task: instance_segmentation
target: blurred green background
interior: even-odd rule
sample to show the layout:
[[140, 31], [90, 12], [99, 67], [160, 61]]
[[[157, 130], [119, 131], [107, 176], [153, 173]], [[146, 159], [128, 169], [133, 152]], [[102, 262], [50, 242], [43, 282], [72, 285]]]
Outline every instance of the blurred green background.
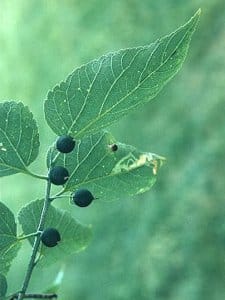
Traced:
[[[169, 0], [117, 0], [67, 1], [51, 0], [47, 1], [25, 0], [0, 0], [0, 100], [14, 99], [24, 101], [33, 112], [40, 126], [41, 149], [38, 161], [31, 166], [37, 172], [46, 172], [44, 159], [47, 148], [56, 139], [43, 120], [43, 104], [47, 91], [78, 66], [109, 51], [146, 44], [174, 30], [189, 19], [198, 8], [202, 7], [202, 14], [199, 26], [194, 36], [187, 59], [181, 71], [164, 89], [157, 98], [110, 128], [118, 140], [134, 145], [142, 150], [154, 152], [167, 157], [167, 162], [159, 173], [158, 181], [151, 191], [131, 199], [122, 198], [116, 202], [96, 203], [86, 210], [69, 206], [68, 201], [60, 200], [56, 205], [71, 211], [81, 222], [93, 225], [94, 236], [90, 245], [85, 251], [68, 259], [64, 265], [65, 274], [59, 292], [59, 299], [106, 300], [223, 300], [225, 295], [225, 140], [225, 0], [191, 0], [187, 1]], [[1, 200], [17, 213], [21, 206], [43, 195], [45, 186], [32, 178], [19, 174], [1, 179]], [[9, 291], [14, 292], [20, 289], [28, 261], [30, 250], [29, 243], [25, 242], [9, 273]], [[46, 289], [61, 266], [61, 261], [54, 266], [35, 271], [29, 290], [36, 293]]]

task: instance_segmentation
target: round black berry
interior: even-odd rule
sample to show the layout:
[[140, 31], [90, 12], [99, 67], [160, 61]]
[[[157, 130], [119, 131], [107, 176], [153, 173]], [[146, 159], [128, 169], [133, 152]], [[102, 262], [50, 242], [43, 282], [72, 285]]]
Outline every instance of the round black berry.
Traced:
[[52, 247], [56, 246], [61, 239], [59, 232], [54, 228], [48, 228], [44, 230], [41, 235], [41, 240], [44, 245], [48, 247]]
[[110, 144], [110, 149], [114, 152], [118, 150], [118, 145], [116, 144], [112, 144], [111, 146]]
[[52, 183], [56, 185], [61, 185], [65, 184], [69, 177], [69, 174], [67, 169], [61, 166], [57, 166], [50, 169], [49, 174], [49, 178], [51, 182]]
[[93, 195], [92, 194], [89, 190], [85, 189], [80, 189], [78, 190], [72, 194], [72, 199], [75, 204], [81, 207], [85, 207], [91, 204], [91, 203], [94, 199]]
[[67, 135], [61, 135], [63, 136], [59, 136], [56, 142], [56, 148], [59, 152], [64, 153], [68, 153], [72, 151], [74, 149], [76, 141], [75, 143], [75, 141], [71, 136]]

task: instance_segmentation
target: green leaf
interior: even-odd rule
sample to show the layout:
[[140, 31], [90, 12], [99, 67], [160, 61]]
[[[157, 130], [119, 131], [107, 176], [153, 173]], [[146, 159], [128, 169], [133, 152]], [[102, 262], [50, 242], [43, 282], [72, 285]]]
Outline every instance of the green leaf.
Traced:
[[[134, 147], [117, 142], [109, 133], [104, 131], [86, 137], [81, 140], [78, 140], [75, 148], [70, 154], [59, 154], [55, 164], [63, 166], [68, 169], [70, 176], [64, 187], [64, 191], [73, 191], [79, 188], [87, 188], [93, 193], [96, 198], [110, 200], [120, 199], [121, 197], [130, 196], [147, 191], [155, 182], [158, 169], [162, 165], [163, 158], [155, 154], [143, 152], [139, 151]], [[50, 149], [48, 157], [48, 166], [51, 155], [54, 159], [58, 152]], [[113, 152], [110, 146], [115, 143], [118, 147], [118, 151]]]
[[62, 283], [64, 276], [64, 266], [57, 274], [51, 286], [44, 291], [45, 294], [52, 293], [57, 293]]
[[13, 101], [0, 103], [0, 176], [5, 176], [13, 174], [20, 172], [29, 173], [27, 166], [35, 160], [38, 154], [39, 148], [39, 138], [38, 129], [35, 121], [32, 114], [26, 106], [21, 103], [17, 103]]
[[147, 46], [126, 49], [110, 53], [88, 63], [82, 66], [69, 75], [66, 80], [57, 85], [48, 94], [45, 104], [45, 116], [48, 124], [57, 135], [69, 134], [77, 138], [80, 138], [87, 134], [96, 132], [121, 118], [156, 96], [164, 86], [178, 71], [181, 67], [186, 57], [191, 37], [195, 30], [200, 14], [199, 10], [185, 25], [168, 35]]
[[17, 239], [17, 227], [16, 225], [14, 216], [7, 206], [5, 206], [1, 201], [0, 203], [0, 266], [1, 274], [7, 275], [6, 274], [10, 267], [10, 265], [15, 256], [16, 256], [20, 246], [20, 242]]
[[7, 281], [4, 275], [0, 274], [0, 299], [6, 295], [7, 289]]
[[[49, 209], [46, 217], [46, 221], [45, 228], [51, 227], [56, 228], [59, 232], [61, 237], [61, 241], [57, 246], [53, 248], [49, 248], [43, 245], [42, 245], [41, 249], [42, 259], [41, 258], [40, 263], [43, 267], [46, 263], [48, 265], [57, 261], [63, 261], [65, 257], [72, 254], [85, 249], [89, 242], [91, 237], [91, 230], [89, 226], [82, 225], [78, 222], [66, 211], [61, 210], [51, 205]], [[29, 234], [37, 230], [40, 218], [43, 205], [43, 200], [37, 200], [31, 202], [20, 210], [18, 217], [20, 223], [21, 223], [24, 234]], [[28, 237], [29, 240], [32, 246], [35, 238], [33, 237]]]

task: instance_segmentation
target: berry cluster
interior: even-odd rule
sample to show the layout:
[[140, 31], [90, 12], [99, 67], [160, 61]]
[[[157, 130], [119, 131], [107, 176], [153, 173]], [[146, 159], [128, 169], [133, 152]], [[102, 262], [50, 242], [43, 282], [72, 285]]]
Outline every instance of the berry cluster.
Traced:
[[[52, 183], [56, 185], [61, 185], [65, 184], [69, 177], [69, 173], [67, 169], [61, 166], [56, 166], [52, 168], [51, 168], [49, 172], [49, 179], [51, 182]], [[74, 148], [76, 143], [74, 139], [70, 136], [68, 135], [59, 136], [56, 142], [56, 149], [60, 152], [65, 154], [68, 153], [72, 152]]]
[[[73, 203], [80, 207], [88, 207], [95, 198], [89, 190], [85, 189], [80, 189], [72, 193], [71, 198]], [[51, 168], [48, 175], [50, 182], [56, 185], [61, 185], [65, 184], [69, 177], [69, 171], [64, 167], [60, 166], [56, 166]], [[41, 234], [41, 240], [44, 245], [48, 247], [52, 247], [56, 246], [61, 239], [60, 234], [57, 229], [53, 228], [46, 228]], [[71, 136], [63, 135], [58, 138], [56, 142], [56, 149], [63, 154], [72, 152], [75, 146], [76, 142]], [[114, 147], [113, 147], [112, 151], [116, 151]]]

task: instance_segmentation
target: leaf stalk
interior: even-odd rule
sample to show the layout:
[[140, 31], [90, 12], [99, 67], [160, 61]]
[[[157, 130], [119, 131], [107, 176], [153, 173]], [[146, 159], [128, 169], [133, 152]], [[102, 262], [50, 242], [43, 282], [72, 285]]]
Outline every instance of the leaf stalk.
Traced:
[[42, 233], [40, 232], [42, 231], [39, 231], [26, 235], [21, 236], [17, 238], [19, 241], [26, 239], [30, 238], [29, 237], [37, 236]]

